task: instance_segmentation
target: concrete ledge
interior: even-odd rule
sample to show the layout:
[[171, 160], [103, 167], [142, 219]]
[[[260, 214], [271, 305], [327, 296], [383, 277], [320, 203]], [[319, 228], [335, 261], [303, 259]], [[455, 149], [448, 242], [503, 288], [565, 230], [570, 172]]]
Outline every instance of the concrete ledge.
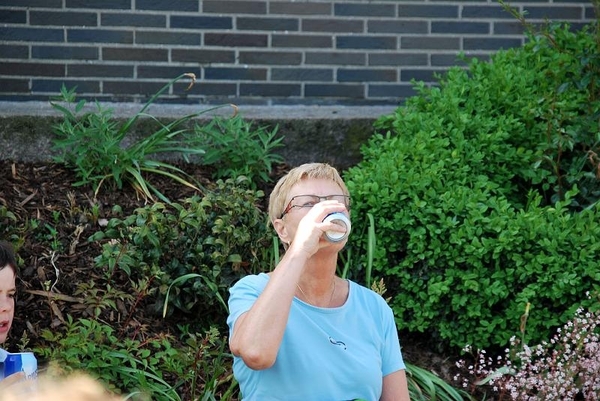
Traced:
[[[373, 133], [372, 123], [382, 115], [392, 114], [396, 106], [303, 106], [238, 106], [238, 113], [247, 120], [258, 126], [278, 127], [278, 134], [284, 137], [284, 147], [278, 151], [290, 165], [313, 161], [327, 162], [339, 168], [344, 169], [360, 161], [360, 148]], [[46, 161], [52, 158], [52, 126], [60, 120], [61, 115], [50, 106], [49, 102], [0, 102], [0, 159], [30, 162]], [[233, 108], [227, 105], [222, 106], [161, 104], [154, 103], [145, 112], [164, 121], [204, 111], [199, 120], [209, 120], [215, 116], [233, 115]], [[138, 113], [144, 105], [140, 103], [101, 103], [102, 107], [112, 109], [114, 117], [120, 120], [124, 120]], [[132, 136], [147, 134], [151, 128], [146, 124], [142, 123], [132, 132]], [[85, 111], [96, 111], [95, 104], [87, 103]]]
[[[362, 119], [373, 119], [383, 114], [388, 114], [394, 111], [397, 106], [306, 106], [302, 105], [294, 106], [243, 106], [237, 106], [240, 114], [249, 119]], [[216, 106], [202, 105], [163, 104], [155, 103], [148, 108], [147, 113], [157, 117], [178, 117], [206, 110], [208, 115], [225, 115], [231, 112], [225, 103], [221, 108], [209, 111]], [[49, 102], [34, 101], [30, 102], [6, 102], [0, 101], [0, 117], [19, 116], [60, 116], [51, 106]], [[140, 103], [116, 103], [102, 102], [102, 107], [114, 110], [115, 117], [129, 118], [139, 111], [144, 105]], [[95, 109], [94, 103], [87, 102], [85, 110], [90, 111]]]

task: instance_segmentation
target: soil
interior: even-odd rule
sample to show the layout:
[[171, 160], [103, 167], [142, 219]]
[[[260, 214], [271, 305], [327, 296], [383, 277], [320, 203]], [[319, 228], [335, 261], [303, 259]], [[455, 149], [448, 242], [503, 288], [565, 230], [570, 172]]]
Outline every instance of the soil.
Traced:
[[[72, 185], [77, 181], [75, 174], [58, 164], [13, 162], [0, 160], [0, 237], [17, 245], [20, 269], [18, 285], [17, 311], [11, 337], [5, 345], [7, 349], [16, 348], [27, 338], [29, 348], [44, 345], [44, 339], [39, 335], [44, 328], [58, 329], [64, 324], [67, 314], [76, 318], [90, 316], [94, 312], [78, 291], [78, 285], [95, 280], [99, 289], [108, 283], [94, 269], [94, 256], [99, 254], [99, 246], [85, 239], [100, 228], [95, 224], [99, 221], [113, 217], [112, 208], [116, 205], [121, 207], [125, 216], [148, 202], [131, 187], [113, 191], [101, 190], [95, 195], [90, 187]], [[455, 357], [439, 354], [423, 339], [416, 335], [401, 336], [404, 358], [412, 364], [434, 372], [447, 381], [451, 383], [456, 372]], [[165, 320], [147, 312], [139, 305], [118, 305], [123, 314], [119, 318], [113, 315], [103, 316], [105, 322], [113, 323], [129, 331], [145, 331], [145, 335], [167, 332], [175, 332], [175, 324], [181, 324], [181, 319]], [[153, 177], [151, 182], [170, 199], [181, 199], [193, 195], [193, 190], [177, 184], [170, 180]], [[19, 233], [18, 237], [6, 238], [12, 220], [2, 215], [2, 206], [14, 214], [20, 227], [26, 221], [31, 225], [38, 225], [35, 236], [27, 232]], [[181, 166], [206, 187], [211, 187], [211, 171], [205, 167], [192, 165]], [[289, 169], [287, 165], [283, 164], [273, 168], [272, 178], [274, 182]], [[127, 282], [126, 277], [115, 276], [110, 284], [114, 289]], [[98, 205], [97, 220], [87, 217], [94, 206]], [[60, 241], [60, 252], [53, 248], [52, 241]], [[264, 189], [267, 198], [271, 188], [267, 185]], [[49, 298], [48, 289], [55, 295]]]

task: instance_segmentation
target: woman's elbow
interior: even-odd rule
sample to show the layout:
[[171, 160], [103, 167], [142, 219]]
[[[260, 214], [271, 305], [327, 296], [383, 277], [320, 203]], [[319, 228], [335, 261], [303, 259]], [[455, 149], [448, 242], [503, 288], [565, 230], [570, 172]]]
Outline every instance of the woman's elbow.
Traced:
[[272, 367], [275, 362], [275, 358], [271, 358], [263, 354], [249, 352], [244, 354], [240, 355], [245, 364], [250, 368], [254, 370], [263, 370]]
[[272, 355], [267, 351], [263, 350], [251, 349], [246, 349], [238, 344], [230, 343], [230, 349], [233, 354], [234, 355], [241, 358], [246, 365], [250, 368], [254, 370], [263, 370], [272, 367], [275, 362], [276, 355]]

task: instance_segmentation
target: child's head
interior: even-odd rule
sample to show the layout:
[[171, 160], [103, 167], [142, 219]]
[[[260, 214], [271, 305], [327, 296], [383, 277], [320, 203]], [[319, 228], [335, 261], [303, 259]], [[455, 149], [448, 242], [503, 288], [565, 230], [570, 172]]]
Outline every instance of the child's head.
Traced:
[[16, 288], [16, 281], [17, 267], [14, 252], [12, 245], [4, 241], [0, 241], [0, 344], [4, 343], [8, 337], [8, 333], [12, 325], [14, 315]]
[[0, 380], [0, 401], [20, 401], [25, 399], [28, 401], [61, 401], [65, 400], [74, 401], [119, 401], [123, 399], [106, 390], [100, 382], [83, 373], [76, 373], [67, 377], [49, 377], [43, 376], [38, 378], [33, 387], [30, 381], [24, 380], [10, 386], [3, 388], [3, 384]]

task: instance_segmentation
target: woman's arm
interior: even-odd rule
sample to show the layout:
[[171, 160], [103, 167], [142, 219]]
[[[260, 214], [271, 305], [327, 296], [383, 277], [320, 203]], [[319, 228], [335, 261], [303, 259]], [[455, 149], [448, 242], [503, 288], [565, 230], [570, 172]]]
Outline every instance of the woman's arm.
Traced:
[[288, 319], [291, 303], [294, 296], [296, 285], [303, 268], [306, 258], [302, 256], [294, 256], [291, 252], [287, 252], [276, 269], [272, 272], [268, 283], [265, 288], [249, 311], [239, 316], [235, 322], [229, 344], [231, 350], [234, 355], [241, 357], [246, 365], [254, 370], [266, 369], [272, 366], [275, 361], [283, 336]]
[[381, 396], [380, 401], [410, 401], [407, 382], [406, 373], [404, 369], [392, 373], [388, 375], [383, 377], [383, 387]]

